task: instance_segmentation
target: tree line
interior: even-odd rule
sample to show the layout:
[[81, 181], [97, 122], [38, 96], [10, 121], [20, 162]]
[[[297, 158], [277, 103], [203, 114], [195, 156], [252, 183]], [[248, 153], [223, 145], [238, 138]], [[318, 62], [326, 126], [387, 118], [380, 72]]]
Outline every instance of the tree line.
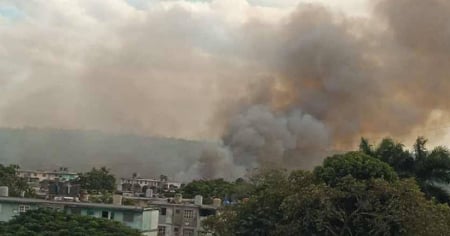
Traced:
[[247, 236], [296, 235], [450, 235], [450, 221], [449, 194], [445, 188], [450, 182], [450, 153], [446, 147], [436, 147], [430, 151], [426, 149], [426, 139], [421, 137], [416, 140], [412, 151], [405, 150], [404, 145], [389, 138], [384, 139], [376, 146], [370, 145], [367, 139], [362, 139], [359, 150], [331, 156], [325, 159], [322, 165], [317, 167], [312, 171], [297, 170], [293, 171], [266, 169], [262, 169], [248, 179], [249, 189], [248, 200], [223, 208], [220, 214], [210, 217], [203, 222], [204, 228], [215, 236], [237, 235]]

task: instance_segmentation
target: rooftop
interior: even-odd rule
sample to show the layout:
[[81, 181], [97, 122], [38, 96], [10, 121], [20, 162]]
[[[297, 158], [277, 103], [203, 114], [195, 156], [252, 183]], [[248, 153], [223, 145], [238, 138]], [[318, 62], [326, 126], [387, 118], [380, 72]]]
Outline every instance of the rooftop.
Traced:
[[16, 172], [21, 173], [38, 173], [55, 174], [65, 174], [74, 175], [78, 175], [78, 173], [74, 172], [59, 170], [25, 170], [21, 169]]
[[148, 207], [142, 208], [144, 207], [129, 206], [109, 204], [93, 203], [78, 202], [60, 201], [52, 201], [39, 199], [29, 198], [7, 197], [0, 197], [0, 203], [3, 202], [21, 203], [28, 204], [59, 205], [63, 206], [78, 207], [82, 208], [83, 207], [91, 208], [114, 209], [121, 210], [136, 211], [140, 211], [155, 210], [158, 208], [152, 207]]
[[201, 204], [203, 205], [197, 205], [193, 203], [192, 204], [193, 199], [190, 199], [187, 201], [184, 200], [182, 203], [177, 203], [169, 202], [168, 203], [167, 198], [154, 198], [140, 197], [128, 196], [124, 196], [124, 199], [141, 200], [147, 200], [149, 205], [160, 206], [181, 206], [194, 207], [198, 207], [204, 209], [217, 209], [217, 207], [212, 205], [207, 205]]

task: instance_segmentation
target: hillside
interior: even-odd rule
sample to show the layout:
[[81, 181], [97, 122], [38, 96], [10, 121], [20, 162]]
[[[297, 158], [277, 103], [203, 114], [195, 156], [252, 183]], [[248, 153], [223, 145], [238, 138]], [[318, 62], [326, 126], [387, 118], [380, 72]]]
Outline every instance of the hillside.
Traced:
[[23, 168], [41, 168], [46, 169], [61, 166], [67, 166], [76, 171], [84, 171], [94, 166], [106, 166], [112, 169], [114, 173], [120, 176], [128, 176], [135, 171], [146, 177], [154, 177], [164, 174], [171, 176], [185, 170], [198, 158], [203, 147], [213, 145], [213, 143], [167, 138], [138, 136], [134, 135], [113, 135], [95, 131], [40, 129], [31, 128], [21, 129], [14, 129], [0, 128], [0, 162], [8, 164], [18, 164]]

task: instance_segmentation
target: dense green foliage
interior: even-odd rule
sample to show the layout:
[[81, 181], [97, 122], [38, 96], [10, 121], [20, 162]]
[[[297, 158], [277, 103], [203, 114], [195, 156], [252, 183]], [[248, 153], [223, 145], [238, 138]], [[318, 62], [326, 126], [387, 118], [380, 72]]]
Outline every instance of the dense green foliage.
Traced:
[[21, 192], [24, 192], [26, 197], [33, 196], [34, 194], [33, 190], [29, 187], [26, 180], [17, 176], [17, 171], [20, 167], [16, 165], [3, 166], [5, 165], [0, 164], [0, 186], [8, 186], [9, 190], [9, 195], [12, 196], [17, 197], [21, 195]]
[[103, 167], [99, 169], [94, 168], [90, 171], [85, 173], [80, 173], [77, 181], [76, 182], [80, 184], [81, 188], [89, 192], [106, 193], [110, 193], [114, 191], [116, 187], [116, 180], [114, 176], [106, 167]]
[[410, 152], [404, 149], [404, 145], [389, 138], [383, 139], [379, 145], [375, 148], [370, 145], [366, 139], [361, 139], [360, 150], [368, 155], [372, 156], [392, 166], [401, 178], [405, 178], [414, 177], [417, 181], [421, 189], [426, 195], [429, 198], [434, 198], [440, 202], [445, 203], [450, 203], [450, 194], [442, 187], [450, 184], [450, 153], [448, 149], [444, 147], [437, 147], [430, 151], [426, 149], [427, 140], [420, 136], [416, 141], [413, 147], [413, 152]]
[[242, 179], [237, 179], [236, 181], [232, 182], [225, 181], [224, 179], [214, 179], [210, 180], [195, 180], [182, 187], [180, 191], [185, 198], [193, 198], [197, 195], [202, 195], [204, 199], [204, 203], [207, 204], [212, 203], [212, 198], [219, 198], [224, 199], [233, 200], [241, 199], [248, 196], [250, 186], [247, 182]]
[[365, 180], [373, 178], [380, 178], [391, 182], [397, 178], [395, 171], [387, 164], [375, 158], [358, 152], [351, 152], [344, 155], [335, 155], [324, 160], [323, 166], [317, 167], [314, 171], [319, 178], [325, 181], [326, 184], [335, 186], [341, 178], [350, 175], [354, 178], [360, 180]]
[[216, 235], [243, 235], [247, 236], [284, 235], [436, 235], [450, 235], [450, 208], [446, 205], [440, 205], [426, 199], [414, 179], [398, 179], [392, 168], [370, 156], [357, 152], [351, 152], [346, 154], [334, 156], [326, 159], [323, 166], [316, 169], [313, 173], [306, 171], [295, 171], [290, 173], [282, 170], [263, 170], [258, 174], [252, 177], [250, 182], [252, 186], [249, 201], [225, 208], [221, 214], [207, 219], [204, 223], [205, 228]]
[[84, 236], [88, 235], [93, 236], [137, 236], [141, 235], [139, 232], [124, 225], [118, 222], [110, 220], [86, 216], [74, 215], [70, 215], [49, 209], [40, 209], [26, 212], [17, 216], [8, 222], [0, 224], [0, 235], [9, 236]]

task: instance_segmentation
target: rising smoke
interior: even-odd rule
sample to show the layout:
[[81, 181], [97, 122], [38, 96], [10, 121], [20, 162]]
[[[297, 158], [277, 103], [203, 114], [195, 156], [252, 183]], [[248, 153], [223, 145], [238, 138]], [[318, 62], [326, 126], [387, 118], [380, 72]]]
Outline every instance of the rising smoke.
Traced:
[[70, 11], [62, 11], [63, 5], [57, 1], [31, 1], [5, 1], [23, 12], [23, 17], [14, 20], [2, 19], [0, 26], [0, 57], [9, 58], [0, 64], [1, 82], [0, 125], [10, 127], [31, 126], [82, 129], [95, 129], [111, 132], [203, 139], [218, 138], [222, 140], [216, 149], [205, 149], [197, 162], [190, 166], [180, 166], [180, 178], [219, 177], [235, 178], [247, 169], [267, 165], [294, 168], [311, 168], [332, 150], [353, 148], [360, 136], [379, 137], [390, 135], [397, 137], [410, 137], [416, 128], [429, 124], [430, 114], [440, 113], [439, 122], [448, 121], [450, 76], [450, 2], [443, 0], [380, 0], [373, 4], [373, 12], [363, 17], [350, 16], [319, 5], [301, 4], [293, 11], [251, 5], [244, 0], [214, 0], [209, 3], [194, 3], [183, 1], [151, 1], [136, 8], [120, 0], [114, 0], [105, 5], [100, 1], [75, 1]]

